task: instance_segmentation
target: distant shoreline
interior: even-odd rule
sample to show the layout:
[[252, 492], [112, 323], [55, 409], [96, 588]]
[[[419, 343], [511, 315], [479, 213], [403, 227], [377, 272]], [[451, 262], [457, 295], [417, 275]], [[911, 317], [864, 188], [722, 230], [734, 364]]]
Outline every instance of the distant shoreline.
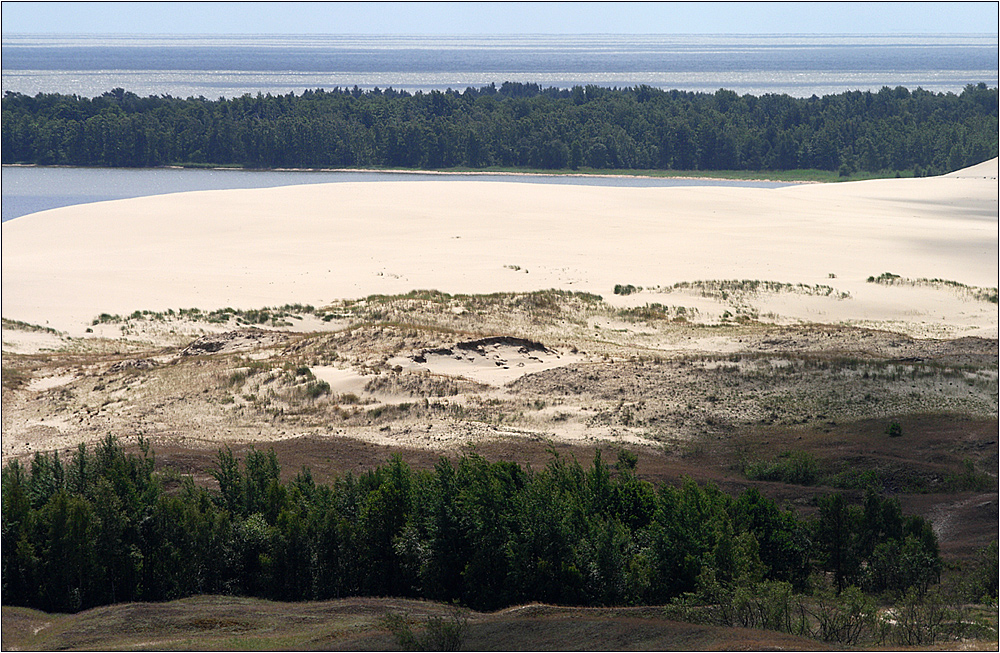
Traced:
[[770, 178], [753, 178], [719, 177], [700, 175], [666, 175], [634, 173], [611, 173], [607, 174], [595, 173], [565, 172], [526, 172], [504, 171], [460, 171], [436, 170], [380, 169], [355, 168], [321, 169], [294, 169], [276, 168], [271, 171], [280, 172], [315, 171], [320, 172], [347, 172], [380, 173], [455, 176], [518, 176], [567, 178], [613, 178], [619, 179], [631, 178], [697, 180], [768, 182], [804, 184], [825, 182], [806, 180], [785, 180]]
[[[93, 169], [98, 170], [190, 170], [258, 172], [327, 173], [370, 173], [403, 174], [437, 176], [495, 176], [573, 178], [646, 179], [754, 182], [764, 182], [794, 184], [820, 184], [829, 182], [806, 179], [783, 179], [771, 177], [739, 177], [684, 174], [647, 174], [641, 171], [631, 173], [619, 172], [609, 173], [579, 172], [503, 171], [475, 170], [425, 170], [398, 168], [387, 169], [371, 168], [253, 168], [226, 166], [194, 166], [172, 165], [133, 168], [121, 167], [50, 165], [11, 163], [1, 165], [5, 168]], [[860, 178], [845, 178], [854, 182]], [[863, 179], [889, 177], [867, 177]]]

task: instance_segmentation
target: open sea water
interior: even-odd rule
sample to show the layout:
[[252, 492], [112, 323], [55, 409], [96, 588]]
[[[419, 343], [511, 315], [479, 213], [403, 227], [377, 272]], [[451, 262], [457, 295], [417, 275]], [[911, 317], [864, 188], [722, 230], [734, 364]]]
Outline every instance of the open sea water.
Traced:
[[977, 35], [698, 35], [462, 36], [143, 36], [63, 36], [7, 35], [2, 36], [2, 90], [29, 94], [58, 92], [93, 97], [118, 86], [140, 95], [218, 98], [261, 93], [284, 94], [313, 89], [390, 87], [411, 92], [468, 88], [513, 81], [563, 88], [591, 84], [616, 88], [645, 84], [657, 88], [712, 92], [722, 87], [743, 94], [787, 94], [798, 97], [901, 86], [939, 92], [959, 92], [968, 84], [998, 85], [998, 40], [996, 31]]

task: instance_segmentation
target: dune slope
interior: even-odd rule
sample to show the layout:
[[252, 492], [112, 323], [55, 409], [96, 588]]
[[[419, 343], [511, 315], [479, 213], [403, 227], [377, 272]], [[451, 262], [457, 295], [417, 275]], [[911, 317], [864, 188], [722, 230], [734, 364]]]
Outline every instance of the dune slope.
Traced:
[[773, 189], [701, 187], [615, 188], [456, 180], [309, 185], [264, 189], [192, 192], [55, 209], [3, 223], [3, 316], [79, 334], [99, 312], [128, 313], [137, 309], [256, 307], [296, 302], [318, 305], [336, 299], [429, 288], [465, 293], [563, 288], [610, 296], [616, 283], [662, 288], [683, 281], [714, 279], [756, 279], [808, 285], [828, 284], [852, 299], [820, 308], [785, 301], [774, 313], [808, 321], [881, 320], [953, 324], [995, 338], [996, 305], [977, 306], [914, 286], [889, 291], [864, 281], [887, 270], [906, 279], [943, 279], [973, 286], [995, 286], [998, 271], [997, 166], [995, 159], [962, 174], [934, 178], [882, 180]]

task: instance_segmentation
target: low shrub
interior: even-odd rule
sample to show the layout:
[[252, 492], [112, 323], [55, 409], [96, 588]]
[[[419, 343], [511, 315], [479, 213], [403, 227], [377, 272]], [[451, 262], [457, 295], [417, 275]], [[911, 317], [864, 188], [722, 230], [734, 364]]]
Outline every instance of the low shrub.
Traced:
[[450, 617], [430, 616], [424, 621], [424, 628], [421, 633], [415, 634], [410, 625], [410, 621], [407, 616], [394, 613], [387, 615], [384, 622], [387, 628], [393, 633], [401, 650], [410, 651], [460, 651], [468, 629], [467, 618], [456, 610]]
[[314, 400], [331, 392], [331, 388], [328, 382], [324, 381], [309, 382], [305, 387], [305, 394], [309, 399]]
[[813, 455], [803, 451], [792, 451], [781, 454], [775, 461], [758, 461], [745, 464], [743, 473], [750, 480], [780, 482], [801, 485], [812, 485], [816, 483], [819, 476], [819, 466]]
[[620, 284], [616, 284], [614, 288], [614, 294], [624, 296], [633, 294], [639, 292], [643, 289], [641, 287], [637, 287], [631, 284], [624, 285]]

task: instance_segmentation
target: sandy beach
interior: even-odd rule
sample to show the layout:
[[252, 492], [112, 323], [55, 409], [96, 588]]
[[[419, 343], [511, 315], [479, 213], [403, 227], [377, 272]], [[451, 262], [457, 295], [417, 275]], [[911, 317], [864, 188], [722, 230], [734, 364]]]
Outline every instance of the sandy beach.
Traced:
[[[826, 285], [850, 299], [821, 301], [779, 294], [756, 298], [756, 309], [786, 320], [897, 324], [912, 332], [941, 330], [997, 337], [997, 305], [970, 301], [952, 286], [867, 284], [867, 278], [889, 271], [905, 280], [942, 279], [973, 287], [995, 287], [998, 273], [997, 159], [938, 178], [881, 180], [767, 189], [732, 187], [620, 188], [468, 181], [347, 183], [246, 190], [193, 192], [75, 206], [42, 212], [3, 224], [3, 317], [50, 327], [79, 337], [98, 314], [187, 307], [244, 309], [298, 302], [319, 305], [338, 299], [430, 289], [455, 294], [556, 288], [592, 292], [627, 306], [652, 302], [681, 303], [676, 294], [655, 291], [684, 281], [752, 279], [810, 286]], [[613, 295], [615, 284], [632, 284], [647, 290], [625, 298]], [[687, 305], [704, 301], [694, 292]]]

